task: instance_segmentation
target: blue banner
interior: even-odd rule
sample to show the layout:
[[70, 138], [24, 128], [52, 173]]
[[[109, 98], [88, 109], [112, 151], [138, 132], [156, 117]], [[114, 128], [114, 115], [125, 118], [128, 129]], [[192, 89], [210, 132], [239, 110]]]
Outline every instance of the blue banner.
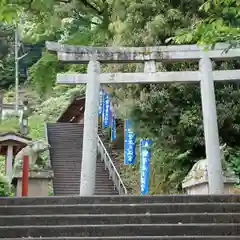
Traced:
[[124, 132], [125, 137], [124, 142], [125, 146], [124, 155], [124, 164], [128, 165], [132, 164], [136, 164], [136, 135], [133, 131], [132, 128], [131, 123], [129, 120], [125, 120], [125, 127]]
[[104, 90], [102, 89], [100, 89], [99, 103], [99, 107], [98, 114], [100, 117], [103, 113], [103, 102]]
[[112, 123], [111, 130], [111, 141], [115, 141], [117, 137], [116, 128], [116, 119], [114, 115], [115, 114], [112, 114], [112, 118], [111, 125]]
[[143, 138], [140, 142], [140, 189], [141, 195], [145, 195], [149, 194], [149, 186], [150, 172], [150, 168], [151, 150], [152, 140], [144, 139]]
[[110, 126], [110, 98], [109, 94], [105, 92], [104, 94], [103, 101], [103, 127], [106, 128]]

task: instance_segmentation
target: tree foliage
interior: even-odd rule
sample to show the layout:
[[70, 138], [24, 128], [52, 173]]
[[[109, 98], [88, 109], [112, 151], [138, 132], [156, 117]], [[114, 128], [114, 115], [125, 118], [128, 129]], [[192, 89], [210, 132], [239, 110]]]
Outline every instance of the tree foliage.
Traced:
[[4, 88], [9, 86], [12, 82], [12, 76], [14, 76], [14, 60], [11, 56], [12, 50], [13, 50], [12, 46], [13, 38], [13, 29], [10, 25], [3, 23], [0, 22], [0, 87]]
[[43, 97], [45, 95], [50, 91], [56, 80], [56, 75], [61, 69], [61, 64], [58, 63], [57, 58], [56, 56], [47, 52], [45, 52], [38, 62], [31, 67], [29, 73], [30, 80], [36, 87], [37, 93], [41, 96]]
[[11, 25], [5, 24], [0, 22], [0, 60], [4, 59], [12, 50], [12, 46], [11, 44], [13, 41], [13, 27]]
[[201, 6], [199, 10], [206, 16], [198, 21], [198, 22], [193, 24], [190, 29], [187, 29], [181, 32], [180, 35], [176, 38], [177, 42], [191, 42], [196, 41], [201, 44], [214, 44], [218, 42], [228, 42], [231, 46], [235, 47], [240, 45], [240, 1], [236, 0], [213, 0], [208, 0]]
[[[113, 90], [114, 98], [117, 98], [120, 106], [120, 110], [124, 117], [129, 117], [134, 121], [135, 129], [139, 136], [152, 138], [154, 141], [154, 153], [152, 161], [152, 168], [151, 185], [154, 193], [161, 192], [170, 192], [180, 189], [181, 181], [186, 173], [197, 160], [205, 157], [205, 147], [202, 118], [200, 91], [199, 86], [193, 85], [166, 84], [162, 85], [144, 85], [138, 86], [134, 85], [123, 86]], [[232, 45], [239, 36], [238, 32], [239, 28], [230, 25], [228, 31], [223, 24], [223, 27], [227, 32], [222, 32], [220, 26], [214, 28], [214, 24], [219, 23], [219, 16], [226, 12], [234, 11], [227, 5], [225, 10], [217, 12], [213, 10], [202, 12], [202, 1], [198, 2], [192, 2], [194, 8], [186, 1], [182, 1], [178, 6], [175, 2], [168, 3], [155, 9], [156, 12], [151, 11], [151, 4], [158, 5], [152, 1], [147, 4], [131, 1], [131, 3], [126, 3], [122, 18], [117, 16], [118, 21], [112, 23], [115, 33], [115, 41], [120, 45], [157, 45], [166, 42], [171, 43], [172, 38], [168, 37], [176, 35], [177, 41], [183, 43], [200, 43], [213, 44], [219, 41], [229, 41]], [[221, 141], [236, 149], [239, 145], [239, 129], [240, 129], [238, 101], [239, 95], [239, 87], [234, 83], [229, 84], [216, 84], [216, 89], [218, 120], [219, 130]], [[185, 63], [181, 64], [161, 64], [157, 69], [161, 71], [197, 70], [197, 64], [192, 64]], [[228, 63], [215, 63], [215, 69], [239, 69], [239, 61]], [[192, 25], [197, 27], [194, 31], [185, 33], [185, 35], [178, 35], [180, 29], [191, 29]], [[235, 154], [235, 160], [228, 158], [229, 163], [235, 162], [234, 166], [237, 173], [239, 173], [237, 169], [239, 158]], [[152, 19], [159, 19], [159, 12], [164, 14], [158, 26]], [[175, 11], [176, 22], [166, 13]], [[128, 176], [133, 175], [131, 169], [127, 168]], [[240, 14], [237, 11], [237, 6], [235, 6], [235, 15]], [[233, 36], [227, 35], [229, 30]], [[182, 153], [184, 157], [178, 160]], [[219, 7], [217, 0], [215, 7]], [[145, 16], [145, 9], [148, 9]], [[190, 153], [185, 155], [186, 151]], [[160, 184], [157, 189], [157, 183]], [[157, 27], [152, 29], [151, 26]], [[157, 16], [153, 15], [157, 12]], [[225, 21], [225, 25], [229, 24]]]
[[10, 183], [7, 177], [3, 175], [0, 172], [0, 194], [1, 198], [3, 196], [9, 196], [11, 191], [10, 190]]
[[150, 45], [159, 45], [164, 44], [166, 38], [172, 37], [180, 27], [188, 27], [190, 22], [194, 20], [198, 15], [198, 6], [200, 6], [201, 1], [189, 1], [185, 0], [181, 1], [151, 0], [140, 1], [134, 0], [116, 0], [114, 4], [114, 10], [112, 13], [112, 21], [109, 27], [113, 31], [114, 44], [138, 46], [143, 45], [143, 46]]
[[[7, 23], [0, 22], [0, 88], [7, 89], [15, 83], [15, 61], [14, 50], [15, 44], [14, 40], [15, 30], [15, 26]], [[19, 80], [20, 84], [25, 82], [27, 79], [27, 68], [37, 61], [41, 56], [41, 50], [42, 46], [38, 44], [38, 45], [33, 46], [30, 44], [25, 44], [21, 43], [18, 51], [18, 55], [21, 56], [26, 53], [29, 54], [19, 61]]]
[[[104, 4], [99, 2], [99, 7], [95, 4], [91, 4], [86, 1], [34, 1], [28, 1], [23, 0], [19, 1], [10, 1], [9, 7], [11, 8], [13, 3], [18, 5], [18, 12], [17, 16], [21, 15], [21, 19], [16, 18], [21, 35], [21, 39], [25, 47], [27, 42], [28, 43], [40, 44], [47, 40], [59, 41], [64, 43], [85, 45], [103, 43], [107, 34], [107, 28], [105, 28], [106, 32], [102, 31], [102, 25], [104, 21], [103, 12], [105, 11]], [[35, 61], [32, 55], [30, 63], [26, 63], [25, 57], [23, 63], [24, 68], [30, 67], [29, 72], [29, 83], [36, 87], [38, 94], [42, 97], [50, 96], [51, 90], [55, 85], [56, 73], [62, 71], [70, 71], [73, 69], [81, 71], [86, 69], [81, 66], [76, 68], [74, 65], [64, 66], [58, 62], [55, 56], [47, 52], [45, 52], [39, 60], [31, 68], [31, 64]]]

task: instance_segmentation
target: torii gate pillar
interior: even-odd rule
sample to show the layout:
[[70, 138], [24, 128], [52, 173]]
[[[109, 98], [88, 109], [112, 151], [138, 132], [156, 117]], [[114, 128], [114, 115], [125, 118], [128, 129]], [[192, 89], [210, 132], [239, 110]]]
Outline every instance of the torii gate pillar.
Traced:
[[212, 62], [204, 51], [199, 63], [199, 67], [201, 78], [200, 84], [201, 88], [201, 96], [202, 104], [203, 120], [204, 130], [206, 155], [208, 166], [207, 170], [208, 174], [209, 194], [223, 194], [224, 190], [224, 186], [222, 170], [222, 164], [220, 154], [219, 137], [217, 121], [217, 117], [215, 97], [214, 83], [213, 79], [212, 66]]
[[97, 61], [90, 61], [88, 65], [88, 79], [86, 89], [86, 99], [85, 104], [84, 123], [83, 143], [82, 162], [81, 174], [80, 187], [80, 196], [89, 196], [94, 195], [95, 189], [96, 160], [97, 156], [97, 145], [98, 123], [98, 108], [99, 104], [100, 74], [100, 63]]

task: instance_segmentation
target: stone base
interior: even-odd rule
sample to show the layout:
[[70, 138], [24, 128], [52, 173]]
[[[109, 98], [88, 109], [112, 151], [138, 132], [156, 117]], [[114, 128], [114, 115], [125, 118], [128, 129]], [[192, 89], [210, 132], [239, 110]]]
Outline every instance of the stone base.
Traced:
[[[48, 190], [49, 182], [52, 180], [53, 176], [53, 171], [48, 169], [49, 170], [31, 170], [29, 171], [28, 188], [28, 196], [31, 197], [39, 197], [48, 196]], [[15, 181], [13, 181], [17, 183], [15, 185], [16, 189], [16, 195], [17, 197], [21, 197], [22, 195], [22, 171], [18, 171], [18, 174], [15, 174]]]
[[[197, 179], [192, 179], [188, 181], [183, 182], [182, 186], [186, 193], [190, 195], [204, 195], [209, 194], [209, 189], [207, 176], [204, 177], [196, 180]], [[236, 191], [236, 189], [234, 185], [238, 182], [238, 179], [234, 178], [225, 178], [224, 181], [224, 194], [234, 194]]]
[[[28, 191], [28, 195], [29, 197], [33, 197], [48, 196], [48, 179], [34, 179], [30, 178], [29, 181]], [[22, 179], [18, 179], [17, 184], [16, 191], [16, 195], [17, 197], [21, 197], [22, 195]]]
[[[202, 183], [197, 185], [186, 188], [185, 189], [186, 193], [189, 195], [204, 195], [209, 194], [209, 189], [207, 181], [206, 183]], [[235, 192], [235, 188], [233, 184], [231, 183], [225, 183], [224, 186], [224, 194], [233, 194]]]

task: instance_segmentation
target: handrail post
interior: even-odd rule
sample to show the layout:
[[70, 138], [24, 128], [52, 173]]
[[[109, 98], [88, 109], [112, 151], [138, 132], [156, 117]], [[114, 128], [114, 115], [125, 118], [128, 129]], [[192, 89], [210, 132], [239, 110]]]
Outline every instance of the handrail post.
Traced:
[[[44, 126], [45, 133], [45, 137], [48, 143], [49, 143], [48, 133], [48, 129], [47, 124], [46, 122]], [[47, 157], [49, 167], [51, 167], [50, 151], [50, 150], [47, 151], [48, 155], [48, 159]]]
[[121, 185], [120, 180], [118, 184], [119, 190], [119, 195], [121, 195]]
[[22, 178], [22, 195], [23, 197], [28, 195], [28, 180], [29, 164], [29, 157], [28, 155], [24, 155], [23, 158], [23, 163]]

